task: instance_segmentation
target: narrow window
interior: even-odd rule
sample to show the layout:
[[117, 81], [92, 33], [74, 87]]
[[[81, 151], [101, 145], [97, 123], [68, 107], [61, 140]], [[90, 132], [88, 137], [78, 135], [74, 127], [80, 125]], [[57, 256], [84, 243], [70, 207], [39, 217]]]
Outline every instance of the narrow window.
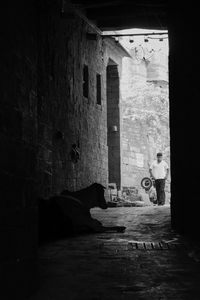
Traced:
[[100, 105], [101, 105], [101, 76], [102, 75], [98, 74], [96, 76], [96, 94], [97, 104]]
[[89, 75], [88, 66], [86, 65], [84, 65], [83, 72], [83, 96], [87, 98], [88, 98], [89, 92]]

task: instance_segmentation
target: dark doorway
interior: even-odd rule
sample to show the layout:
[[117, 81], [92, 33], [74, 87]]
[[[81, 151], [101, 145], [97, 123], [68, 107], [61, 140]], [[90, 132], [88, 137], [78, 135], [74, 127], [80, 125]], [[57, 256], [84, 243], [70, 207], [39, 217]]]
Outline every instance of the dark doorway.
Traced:
[[118, 66], [113, 60], [109, 59], [107, 70], [107, 134], [108, 156], [108, 173], [109, 183], [116, 183], [118, 191], [121, 187], [121, 158], [120, 151], [121, 153], [120, 140], [120, 112], [119, 101], [120, 97], [119, 88], [119, 79]]

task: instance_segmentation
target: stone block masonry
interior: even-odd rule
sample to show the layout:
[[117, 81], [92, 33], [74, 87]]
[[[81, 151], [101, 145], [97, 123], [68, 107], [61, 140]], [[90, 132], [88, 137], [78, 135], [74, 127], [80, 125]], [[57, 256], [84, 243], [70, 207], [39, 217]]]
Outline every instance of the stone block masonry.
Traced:
[[[107, 187], [108, 182], [108, 155], [107, 132], [107, 86], [106, 69], [110, 58], [114, 60], [119, 73], [121, 73], [122, 56], [126, 55], [121, 48], [117, 49], [115, 42], [110, 39], [102, 39], [96, 30], [78, 16], [74, 14], [70, 20], [60, 17], [60, 12], [54, 9], [49, 8], [50, 11], [46, 11], [41, 14], [39, 27], [40, 31], [38, 45], [38, 105], [37, 109], [38, 143], [39, 154], [38, 159], [39, 193], [42, 196], [47, 197], [52, 194], [58, 193], [65, 188], [72, 190], [83, 188], [94, 182], [98, 182]], [[71, 148], [73, 144], [77, 145], [80, 151], [80, 158], [76, 164], [73, 163], [70, 157]], [[100, 77], [101, 83], [101, 106], [97, 100], [97, 92], [96, 87], [97, 73]], [[86, 75], [83, 71], [87, 67], [88, 80], [87, 85], [88, 89], [87, 94], [83, 93], [83, 80]], [[88, 34], [96, 34], [96, 40], [88, 39]], [[63, 134], [61, 139], [56, 138], [57, 131]]]
[[[38, 98], [38, 125], [41, 132], [39, 143], [40, 155], [38, 162], [39, 173], [41, 179], [40, 194], [46, 197], [50, 194], [59, 192], [64, 188], [75, 190], [85, 187], [95, 181], [107, 185], [107, 147], [106, 124], [106, 99], [105, 90], [102, 88], [102, 93], [101, 106], [97, 104], [96, 97], [96, 74], [99, 73], [104, 81], [105, 68], [104, 63], [100, 54], [103, 50], [102, 39], [98, 36], [97, 41], [87, 39], [86, 33], [96, 33], [93, 29], [76, 15], [70, 21], [60, 18], [60, 14], [52, 11], [51, 14], [42, 14], [40, 20], [40, 30], [39, 43], [40, 47], [38, 55]], [[80, 160], [75, 164], [71, 161], [70, 154], [71, 148], [73, 144], [78, 145], [80, 152]], [[84, 66], [88, 66], [88, 97], [83, 97], [83, 70]], [[56, 138], [56, 132], [61, 132], [64, 137], [60, 139]]]

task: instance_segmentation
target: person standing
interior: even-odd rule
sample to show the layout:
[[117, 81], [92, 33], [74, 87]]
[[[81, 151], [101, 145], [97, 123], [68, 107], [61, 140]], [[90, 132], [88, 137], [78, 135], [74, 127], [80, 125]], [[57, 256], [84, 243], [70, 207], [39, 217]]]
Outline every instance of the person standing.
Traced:
[[169, 173], [169, 168], [167, 163], [163, 160], [163, 156], [162, 153], [157, 153], [157, 160], [154, 161], [151, 165], [149, 170], [150, 174], [151, 177], [155, 180], [155, 184], [157, 196], [157, 204], [160, 205], [164, 205], [165, 203], [165, 182], [168, 177]]

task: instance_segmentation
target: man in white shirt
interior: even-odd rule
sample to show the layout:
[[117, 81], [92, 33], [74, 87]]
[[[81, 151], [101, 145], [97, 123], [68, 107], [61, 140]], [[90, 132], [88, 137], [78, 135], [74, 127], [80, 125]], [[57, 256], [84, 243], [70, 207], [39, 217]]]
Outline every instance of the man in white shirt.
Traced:
[[157, 204], [160, 205], [164, 205], [165, 203], [165, 182], [168, 177], [169, 173], [169, 169], [168, 165], [163, 159], [162, 153], [157, 153], [157, 160], [154, 161], [151, 165], [149, 170], [150, 174], [151, 177], [155, 180], [155, 184], [157, 196]]

